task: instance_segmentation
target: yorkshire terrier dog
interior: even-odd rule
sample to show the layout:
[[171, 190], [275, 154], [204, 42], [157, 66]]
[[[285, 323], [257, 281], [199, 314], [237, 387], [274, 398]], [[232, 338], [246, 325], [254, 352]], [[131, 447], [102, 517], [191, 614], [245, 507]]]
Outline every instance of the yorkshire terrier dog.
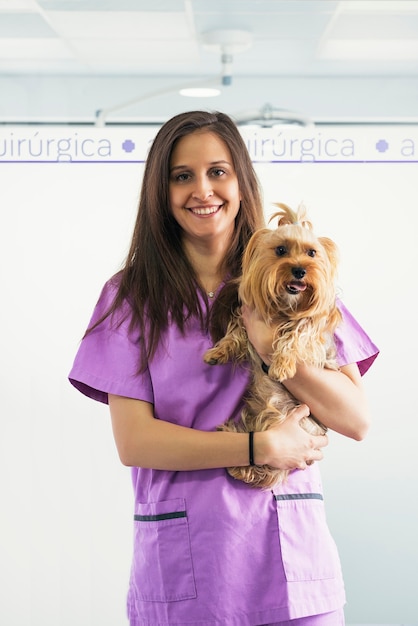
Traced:
[[[263, 363], [248, 339], [240, 313], [240, 308], [236, 309], [224, 337], [203, 356], [206, 363], [213, 365], [230, 361], [239, 362], [246, 360], [251, 364], [252, 378], [244, 408], [238, 421], [231, 420], [219, 426], [219, 430], [239, 432], [262, 431], [282, 422], [299, 403], [281, 382], [294, 376], [299, 362], [338, 370], [335, 358], [334, 332], [342, 317], [336, 303], [336, 289], [335, 285], [338, 253], [335, 243], [329, 238], [315, 236], [302, 204], [295, 213], [285, 204], [276, 204], [280, 211], [274, 214], [271, 219], [279, 218], [276, 230], [265, 228], [255, 232], [249, 242], [243, 256], [242, 275], [239, 280], [238, 296], [240, 302], [255, 310], [264, 322], [274, 330], [272, 361], [267, 374]], [[287, 478], [288, 471], [276, 469], [267, 465], [227, 468], [230, 475], [255, 487], [270, 488]], [[311, 416], [301, 420], [300, 425], [311, 434], [324, 434], [327, 430]]]

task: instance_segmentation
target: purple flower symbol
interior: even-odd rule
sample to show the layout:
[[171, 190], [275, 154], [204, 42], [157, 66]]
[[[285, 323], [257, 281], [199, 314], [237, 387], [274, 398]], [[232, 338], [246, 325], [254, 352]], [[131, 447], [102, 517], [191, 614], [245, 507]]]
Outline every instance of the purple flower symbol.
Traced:
[[380, 152], [382, 153], [387, 151], [389, 147], [389, 145], [387, 141], [383, 139], [380, 139], [376, 144], [376, 149]]
[[122, 148], [125, 152], [129, 153], [132, 152], [135, 148], [135, 144], [132, 140], [128, 139], [126, 139], [122, 144]]

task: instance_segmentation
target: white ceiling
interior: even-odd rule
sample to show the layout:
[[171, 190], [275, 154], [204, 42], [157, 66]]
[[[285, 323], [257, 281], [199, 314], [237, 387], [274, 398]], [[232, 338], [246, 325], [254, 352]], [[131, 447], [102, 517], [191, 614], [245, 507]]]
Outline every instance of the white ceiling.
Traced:
[[234, 56], [233, 71], [235, 75], [359, 75], [418, 74], [418, 1], [382, 1], [284, 0], [123, 0], [0, 0], [0, 72], [10, 74], [119, 74], [187, 76], [216, 75], [220, 68], [220, 56], [206, 49], [202, 41], [202, 34], [215, 29], [249, 30], [254, 40], [250, 48]]
[[[170, 116], [174, 107], [182, 109], [178, 101], [168, 96], [185, 83], [214, 81], [219, 84], [222, 70], [220, 45], [210, 49], [204, 44], [205, 34], [214, 30], [246, 31], [251, 41], [247, 49], [226, 48], [228, 54], [232, 51], [228, 71], [232, 76], [232, 84], [222, 88], [228, 110], [245, 109], [251, 83], [258, 89], [259, 106], [269, 103], [287, 108], [296, 102], [277, 102], [277, 92], [272, 86], [287, 79], [315, 80], [320, 90], [322, 81], [339, 81], [346, 79], [390, 81], [402, 79], [416, 83], [418, 79], [418, 0], [348, 0], [153, 0], [4, 0], [0, 1], [0, 97], [6, 97], [6, 85], [21, 93], [32, 85], [32, 103], [36, 105], [43, 89], [45, 101], [49, 99], [45, 90], [58, 85], [71, 85], [82, 98], [89, 81], [97, 86], [98, 101], [89, 93], [89, 104], [96, 109], [116, 108], [131, 98], [150, 102], [139, 114], [152, 116], [154, 99], [156, 115]], [[221, 108], [218, 99], [211, 99], [209, 108]], [[127, 88], [128, 81], [135, 81], [135, 88]], [[3, 105], [3, 117], [10, 115]], [[189, 100], [182, 108], [192, 108]], [[71, 117], [71, 104], [66, 114]]]

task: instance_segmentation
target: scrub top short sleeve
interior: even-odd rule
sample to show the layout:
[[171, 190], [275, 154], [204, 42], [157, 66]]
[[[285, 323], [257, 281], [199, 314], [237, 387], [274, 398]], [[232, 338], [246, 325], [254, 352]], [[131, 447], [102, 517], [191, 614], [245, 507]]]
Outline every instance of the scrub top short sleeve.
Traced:
[[[121, 311], [113, 316], [106, 317], [101, 323], [84, 337], [80, 345], [69, 375], [69, 381], [81, 392], [92, 399], [108, 404], [108, 394], [112, 394], [147, 401], [153, 403], [153, 392], [151, 379], [148, 369], [143, 373], [139, 373], [139, 338], [137, 333], [129, 328], [129, 306], [125, 304]], [[107, 311], [114, 297], [116, 288], [113, 282], [109, 281], [103, 289], [90, 321], [89, 328], [93, 326]]]

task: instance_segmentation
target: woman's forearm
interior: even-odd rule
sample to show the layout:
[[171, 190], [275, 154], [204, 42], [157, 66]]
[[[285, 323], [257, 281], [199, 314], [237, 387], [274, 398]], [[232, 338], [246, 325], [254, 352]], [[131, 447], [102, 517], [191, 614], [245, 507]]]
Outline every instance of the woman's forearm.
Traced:
[[284, 381], [286, 388], [300, 401], [307, 404], [316, 418], [329, 428], [343, 435], [359, 440], [363, 439], [367, 432], [369, 425], [369, 412], [357, 365], [353, 364], [342, 367], [340, 371], [322, 369], [304, 364], [299, 364], [296, 375], [291, 379]]
[[175, 471], [224, 467], [228, 464], [243, 466], [248, 464], [248, 440], [242, 434], [230, 433], [215, 433], [195, 430], [154, 418], [151, 405], [147, 403], [111, 395], [109, 401], [114, 436], [121, 461], [124, 465]]
[[[207, 432], [177, 425], [167, 421], [155, 419], [152, 405], [142, 401], [110, 395], [109, 402], [114, 436], [120, 459], [124, 465], [164, 470], [179, 471], [245, 466], [249, 465], [249, 433], [219, 432]], [[254, 462], [259, 465], [268, 464], [279, 469], [305, 468], [308, 462], [323, 459], [322, 449], [327, 443], [327, 437], [309, 435], [299, 425], [299, 420], [310, 413], [307, 406], [296, 409], [291, 418], [276, 428], [254, 434]]]

